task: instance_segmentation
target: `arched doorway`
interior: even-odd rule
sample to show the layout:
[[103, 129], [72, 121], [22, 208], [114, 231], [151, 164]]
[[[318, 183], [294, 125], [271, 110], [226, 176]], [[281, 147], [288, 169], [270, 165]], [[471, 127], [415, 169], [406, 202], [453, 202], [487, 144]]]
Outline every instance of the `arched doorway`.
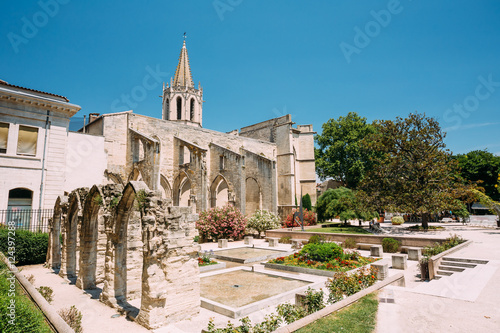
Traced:
[[210, 201], [211, 207], [221, 207], [225, 205], [229, 202], [229, 187], [227, 182], [222, 175], [218, 175], [212, 183], [210, 190]]
[[16, 229], [23, 229], [30, 230], [32, 211], [31, 212], [32, 206], [33, 193], [31, 190], [24, 188], [16, 188], [9, 191], [8, 202], [7, 221], [11, 223], [11, 226], [13, 221]]
[[181, 172], [176, 179], [174, 183], [174, 188], [173, 192], [174, 196], [174, 206], [190, 206], [191, 188], [191, 181], [187, 176], [185, 172]]
[[261, 209], [262, 205], [262, 196], [260, 187], [256, 179], [252, 178], [246, 178], [245, 209], [245, 213], [247, 216], [253, 214], [257, 210]]

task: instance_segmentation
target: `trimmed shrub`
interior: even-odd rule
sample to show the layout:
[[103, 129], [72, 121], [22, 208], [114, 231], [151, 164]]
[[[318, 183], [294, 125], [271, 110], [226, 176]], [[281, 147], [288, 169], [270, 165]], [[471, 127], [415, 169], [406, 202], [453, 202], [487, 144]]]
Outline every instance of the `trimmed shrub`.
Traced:
[[260, 234], [267, 230], [279, 228], [281, 224], [280, 219], [273, 213], [266, 210], [257, 210], [252, 216], [248, 218], [247, 228], [252, 229], [258, 232], [258, 236], [260, 239]]
[[401, 216], [393, 216], [391, 220], [393, 226], [394, 225], [400, 225], [404, 223], [405, 222], [403, 217]]
[[299, 253], [301, 255], [307, 255], [307, 258], [311, 260], [323, 262], [329, 261], [335, 259], [341, 259], [343, 255], [343, 250], [338, 244], [331, 242], [333, 243], [309, 243], [305, 245]]
[[309, 194], [305, 194], [302, 198], [302, 206], [304, 209], [308, 209], [310, 211], [312, 210], [312, 206], [311, 199]]
[[314, 234], [309, 239], [307, 243], [309, 244], [316, 243], [318, 244], [326, 242], [326, 239], [324, 235], [320, 235]]
[[215, 207], [204, 211], [200, 213], [199, 219], [196, 223], [196, 227], [199, 231], [200, 236], [205, 239], [209, 239], [210, 238], [215, 240], [222, 239], [227, 239], [231, 238], [235, 240], [239, 239], [244, 235], [246, 224], [247, 223], [245, 218], [237, 208], [229, 204], [228, 204], [223, 207]]
[[384, 238], [382, 241], [382, 243], [383, 251], [387, 253], [397, 253], [401, 245], [401, 242], [396, 240], [392, 238]]
[[[15, 253], [16, 265], [40, 264], [45, 262], [48, 248], [48, 233], [33, 232], [25, 230], [15, 230]], [[8, 238], [9, 230], [6, 227], [0, 228], [0, 250], [7, 256], [9, 245]]]
[[353, 248], [357, 248], [357, 242], [352, 238], [346, 238], [343, 243], [342, 241], [341, 247], [351, 249]]
[[[316, 220], [315, 213], [306, 209], [303, 210], [304, 220], [304, 226], [316, 225]], [[294, 209], [292, 211], [287, 217], [284, 223], [284, 227], [288, 227], [289, 228], [294, 227], [298, 227], [300, 226], [297, 222], [293, 220], [293, 214], [298, 210]]]

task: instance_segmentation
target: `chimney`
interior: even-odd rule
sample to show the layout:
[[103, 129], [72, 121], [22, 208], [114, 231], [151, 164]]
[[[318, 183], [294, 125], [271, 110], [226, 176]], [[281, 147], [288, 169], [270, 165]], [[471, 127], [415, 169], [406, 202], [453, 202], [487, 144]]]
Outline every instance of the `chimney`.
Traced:
[[98, 113], [89, 113], [89, 124], [91, 123], [101, 115]]

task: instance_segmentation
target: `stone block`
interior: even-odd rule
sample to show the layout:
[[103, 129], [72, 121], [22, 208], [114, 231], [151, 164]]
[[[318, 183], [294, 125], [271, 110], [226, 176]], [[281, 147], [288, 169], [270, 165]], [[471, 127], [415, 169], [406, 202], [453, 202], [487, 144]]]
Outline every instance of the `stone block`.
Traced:
[[388, 263], [372, 263], [371, 266], [376, 268], [377, 270], [377, 279], [379, 280], [383, 280], [387, 278], [388, 276]]
[[244, 239], [244, 244], [247, 245], [253, 245], [253, 237], [251, 236], [245, 236]]
[[228, 240], [226, 239], [219, 239], [218, 242], [218, 248], [227, 248], [228, 246]]
[[377, 257], [382, 257], [383, 253], [383, 250], [382, 245], [372, 245], [370, 248], [370, 256]]
[[294, 249], [300, 249], [302, 245], [305, 241], [306, 240], [300, 239], [291, 239], [292, 243], [291, 248]]
[[268, 238], [269, 246], [270, 247], [277, 247], [278, 245], [279, 238], [270, 238], [272, 237]]
[[419, 261], [422, 256], [421, 249], [422, 248], [408, 248], [407, 251], [408, 256], [408, 260]]
[[301, 308], [306, 309], [306, 304], [305, 306], [306, 300], [306, 294], [304, 293], [299, 293], [295, 294], [295, 305]]
[[405, 270], [407, 267], [407, 255], [405, 254], [393, 254], [392, 257], [392, 268], [396, 269], [400, 269]]

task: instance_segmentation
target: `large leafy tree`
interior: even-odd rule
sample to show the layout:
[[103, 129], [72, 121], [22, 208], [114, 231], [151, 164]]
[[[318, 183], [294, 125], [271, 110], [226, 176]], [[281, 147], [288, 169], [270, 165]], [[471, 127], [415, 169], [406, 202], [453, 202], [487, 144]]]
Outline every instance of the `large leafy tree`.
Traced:
[[341, 182], [343, 186], [354, 189], [361, 180], [369, 167], [369, 161], [370, 151], [361, 145], [361, 141], [368, 135], [374, 133], [374, 127], [366, 122], [366, 118], [360, 117], [356, 112], [349, 112], [348, 116], [328, 120], [322, 127], [322, 134], [316, 135], [315, 139], [319, 148], [315, 149], [316, 169], [317, 173], [322, 180], [330, 177], [337, 181]]
[[414, 113], [404, 119], [399, 117], [394, 121], [389, 120], [376, 122], [377, 131], [365, 141], [366, 146], [379, 153], [372, 157], [373, 165], [372, 169], [368, 172], [362, 185], [361, 197], [366, 201], [382, 209], [420, 215], [422, 219], [422, 226], [427, 229], [429, 213], [445, 210], [455, 209], [459, 201], [455, 199], [461, 195], [459, 189], [461, 185], [458, 178], [456, 161], [451, 157], [451, 153], [446, 149], [443, 140], [445, 136], [436, 120], [425, 116], [425, 114]]
[[376, 212], [368, 210], [365, 205], [357, 199], [353, 190], [343, 187], [335, 189], [329, 189], [318, 198], [316, 208], [319, 222], [339, 216], [339, 219], [345, 223], [349, 220], [353, 220], [356, 219], [360, 221], [365, 221], [379, 216]]
[[484, 188], [485, 194], [495, 200], [500, 200], [500, 194], [497, 189], [498, 179], [500, 171], [500, 156], [497, 156], [485, 150], [478, 150], [463, 154], [455, 155], [460, 167], [460, 173], [463, 178], [467, 180], [475, 183], [480, 187]]

